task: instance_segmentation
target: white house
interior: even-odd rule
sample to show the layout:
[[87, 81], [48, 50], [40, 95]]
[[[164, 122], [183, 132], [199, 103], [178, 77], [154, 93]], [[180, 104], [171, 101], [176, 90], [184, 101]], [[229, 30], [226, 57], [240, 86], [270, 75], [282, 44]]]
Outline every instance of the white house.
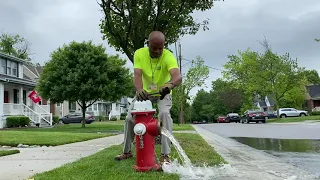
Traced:
[[[103, 116], [108, 118], [115, 117], [119, 120], [121, 113], [127, 112], [126, 111], [127, 103], [127, 99], [128, 98], [124, 97], [119, 100], [120, 101], [114, 102], [98, 101], [93, 104], [89, 107], [87, 108], [87, 112], [85, 113], [95, 116]], [[81, 108], [76, 102], [72, 102], [64, 101], [63, 103], [51, 104], [50, 107], [50, 111], [54, 116], [58, 116], [61, 117], [71, 113], [81, 113]], [[37, 81], [40, 77], [41, 71], [42, 73], [42, 68], [41, 66], [28, 63], [29, 64], [24, 64], [23, 67], [25, 71], [27, 76], [34, 81]], [[46, 102], [42, 102], [42, 104], [45, 103], [46, 105]]]
[[41, 126], [52, 125], [52, 115], [50, 112], [50, 106], [47, 102], [38, 104], [34, 103], [28, 96], [35, 88], [36, 82], [28, 77], [25, 73], [24, 69], [24, 65], [26, 61], [0, 52], [0, 128], [4, 128], [6, 124], [6, 119], [8, 116], [21, 115], [29, 117], [32, 125], [38, 124]]

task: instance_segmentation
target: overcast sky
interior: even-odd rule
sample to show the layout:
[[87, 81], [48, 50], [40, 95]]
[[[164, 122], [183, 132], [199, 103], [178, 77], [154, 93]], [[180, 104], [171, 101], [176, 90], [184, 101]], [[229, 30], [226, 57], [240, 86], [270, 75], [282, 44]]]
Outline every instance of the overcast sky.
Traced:
[[[223, 69], [222, 65], [228, 61], [227, 56], [232, 54], [236, 54], [238, 50], [244, 50], [250, 47], [252, 50], [263, 50], [258, 41], [263, 40], [264, 36], [267, 38], [273, 50], [278, 53], [282, 53], [289, 52], [293, 58], [297, 58], [300, 65], [310, 69], [315, 69], [320, 71], [320, 65], [319, 61], [320, 53], [320, 43], [315, 43], [314, 38], [320, 38], [320, 0], [225, 0], [225, 2], [215, 2], [215, 6], [211, 10], [204, 12], [195, 12], [194, 17], [200, 20], [210, 18], [209, 31], [199, 31], [195, 36], [186, 36], [181, 38], [183, 58], [192, 60], [198, 55], [204, 58], [207, 65], [214, 68]], [[113, 48], [109, 48], [107, 42], [102, 40], [100, 30], [98, 24], [103, 16], [95, 0], [69, 0], [65, 1], [61, 0], [50, 1], [36, 0], [0, 0], [0, 31], [19, 34], [30, 41], [32, 45], [31, 50], [33, 61], [42, 64], [49, 59], [49, 54], [60, 46], [73, 40], [79, 41], [88, 40], [92, 40], [96, 43], [103, 43], [107, 48], [109, 53], [114, 54], [118, 53]], [[220, 71], [211, 69], [210, 77], [207, 81], [208, 90], [211, 85], [211, 81], [222, 76]], [[187, 71], [189, 67], [188, 64], [183, 67], [182, 71]], [[199, 88], [195, 88], [191, 94], [195, 94]], [[127, 66], [132, 68], [131, 61]], [[189, 63], [185, 60], [183, 64]]]

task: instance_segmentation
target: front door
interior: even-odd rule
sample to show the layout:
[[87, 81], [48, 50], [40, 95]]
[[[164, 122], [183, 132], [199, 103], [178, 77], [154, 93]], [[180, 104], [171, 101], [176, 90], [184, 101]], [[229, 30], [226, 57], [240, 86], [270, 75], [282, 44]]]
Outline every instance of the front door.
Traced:
[[4, 103], [9, 103], [9, 92], [8, 91], [4, 91]]

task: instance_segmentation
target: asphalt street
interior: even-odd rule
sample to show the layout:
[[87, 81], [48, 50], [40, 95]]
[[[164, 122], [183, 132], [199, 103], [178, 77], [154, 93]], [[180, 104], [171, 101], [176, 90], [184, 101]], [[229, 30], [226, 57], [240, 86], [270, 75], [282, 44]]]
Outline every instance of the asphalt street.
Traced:
[[314, 123], [278, 124], [269, 123], [271, 124], [259, 124], [253, 123], [247, 124], [237, 123], [201, 124], [199, 126], [211, 132], [226, 138], [231, 138], [236, 141], [256, 149], [267, 153], [277, 158], [280, 158], [283, 162], [312, 173], [320, 177], [320, 122]]
[[225, 137], [248, 137], [265, 138], [288, 139], [320, 139], [320, 123], [310, 123], [302, 124], [304, 123], [294, 124], [275, 124], [271, 123], [261, 124], [252, 123], [248, 124], [244, 123], [245, 124], [239, 123], [217, 123], [215, 124], [203, 124], [199, 125], [199, 126], [219, 135]]

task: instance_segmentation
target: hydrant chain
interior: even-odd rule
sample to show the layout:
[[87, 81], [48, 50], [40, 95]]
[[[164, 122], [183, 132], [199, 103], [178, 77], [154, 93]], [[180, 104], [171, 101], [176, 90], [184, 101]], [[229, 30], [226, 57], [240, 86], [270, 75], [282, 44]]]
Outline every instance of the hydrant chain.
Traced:
[[142, 135], [139, 135], [140, 141], [140, 149], [144, 148], [143, 137]]

